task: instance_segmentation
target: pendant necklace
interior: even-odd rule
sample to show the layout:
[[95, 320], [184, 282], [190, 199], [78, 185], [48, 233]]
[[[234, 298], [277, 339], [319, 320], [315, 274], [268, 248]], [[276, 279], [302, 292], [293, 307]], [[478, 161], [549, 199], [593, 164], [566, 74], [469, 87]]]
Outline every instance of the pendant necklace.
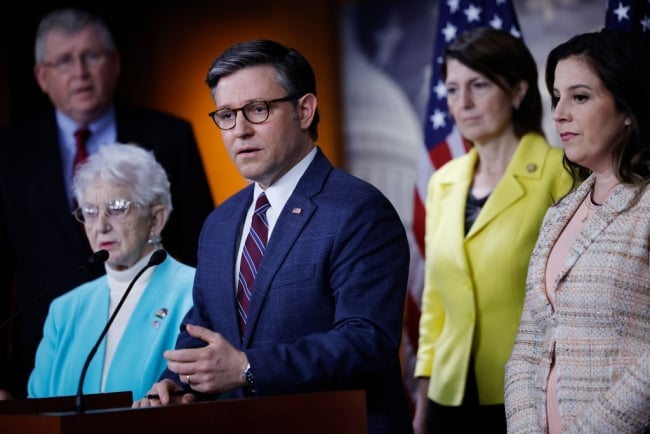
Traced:
[[592, 187], [589, 192], [587, 196], [584, 200], [585, 205], [587, 209], [587, 211], [585, 217], [580, 222], [585, 223], [588, 219], [590, 215], [591, 211], [595, 211], [599, 209], [602, 204], [599, 204], [594, 201], [593, 196], [594, 188]]

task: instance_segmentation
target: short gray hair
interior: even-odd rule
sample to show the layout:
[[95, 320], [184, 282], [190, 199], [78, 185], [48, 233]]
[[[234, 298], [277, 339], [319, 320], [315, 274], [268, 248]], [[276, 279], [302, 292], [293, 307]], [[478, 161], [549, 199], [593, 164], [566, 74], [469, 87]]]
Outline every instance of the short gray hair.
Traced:
[[88, 26], [95, 26], [99, 33], [105, 49], [110, 52], [115, 51], [115, 46], [112, 34], [106, 22], [99, 16], [83, 10], [71, 8], [65, 9], [56, 9], [41, 19], [36, 35], [34, 51], [35, 57], [35, 63], [40, 64], [45, 61], [45, 42], [48, 35], [52, 32], [58, 32], [67, 35], [76, 34]]
[[83, 194], [88, 186], [98, 178], [112, 186], [129, 188], [131, 195], [131, 200], [143, 205], [164, 205], [169, 214], [172, 210], [172, 205], [169, 180], [163, 167], [157, 162], [152, 151], [147, 150], [135, 144], [114, 143], [100, 146], [98, 152], [91, 155], [78, 169], [73, 180], [73, 193], [75, 198], [80, 204], [83, 200]]

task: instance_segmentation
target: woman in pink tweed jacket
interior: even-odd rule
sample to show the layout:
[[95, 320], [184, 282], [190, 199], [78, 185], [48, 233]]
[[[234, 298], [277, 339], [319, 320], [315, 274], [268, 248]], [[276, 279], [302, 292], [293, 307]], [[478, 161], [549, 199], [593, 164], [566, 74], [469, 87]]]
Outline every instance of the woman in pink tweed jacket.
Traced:
[[505, 403], [509, 433], [629, 433], [650, 432], [650, 190], [650, 66], [642, 48], [631, 34], [604, 30], [577, 36], [551, 50], [546, 69], [546, 83], [552, 96], [553, 118], [565, 148], [564, 161], [572, 173], [574, 181], [573, 191], [548, 210], [530, 261], [523, 312], [513, 351], [506, 366], [505, 383]]

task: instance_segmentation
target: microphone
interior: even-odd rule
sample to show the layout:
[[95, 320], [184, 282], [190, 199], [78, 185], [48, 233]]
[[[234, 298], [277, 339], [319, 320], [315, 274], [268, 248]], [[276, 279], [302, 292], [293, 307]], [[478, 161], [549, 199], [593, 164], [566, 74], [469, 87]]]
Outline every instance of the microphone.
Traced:
[[99, 250], [91, 255], [84, 264], [55, 283], [48, 286], [42, 291], [39, 293], [27, 303], [21, 307], [0, 324], [0, 329], [4, 328], [4, 327], [17, 317], [25, 310], [51, 289], [60, 285], [76, 275], [78, 273], [90, 267], [94, 267], [103, 264], [108, 259], [109, 255], [108, 251], [104, 250]]
[[75, 403], [76, 413], [83, 413], [85, 410], [83, 400], [83, 385], [88, 368], [90, 363], [98, 349], [101, 343], [122, 306], [135, 283], [146, 270], [151, 267], [162, 263], [166, 259], [167, 253], [162, 249], [158, 249], [152, 254], [147, 264], [137, 273], [128, 286], [125, 292], [112, 314], [95, 344], [88, 355], [83, 366], [79, 381]]

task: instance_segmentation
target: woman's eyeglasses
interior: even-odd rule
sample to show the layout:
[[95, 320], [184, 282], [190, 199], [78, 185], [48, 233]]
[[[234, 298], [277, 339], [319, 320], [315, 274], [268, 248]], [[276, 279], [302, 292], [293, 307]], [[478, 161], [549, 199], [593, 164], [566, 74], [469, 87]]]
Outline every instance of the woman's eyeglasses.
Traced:
[[[119, 199], [115, 200], [112, 200], [106, 203], [103, 209], [103, 212], [106, 217], [112, 219], [120, 219], [125, 217], [133, 206], [137, 206], [137, 204], [129, 200], [123, 199]], [[98, 206], [92, 204], [77, 208], [72, 213], [76, 220], [84, 224], [93, 224], [99, 216], [100, 210]]]

